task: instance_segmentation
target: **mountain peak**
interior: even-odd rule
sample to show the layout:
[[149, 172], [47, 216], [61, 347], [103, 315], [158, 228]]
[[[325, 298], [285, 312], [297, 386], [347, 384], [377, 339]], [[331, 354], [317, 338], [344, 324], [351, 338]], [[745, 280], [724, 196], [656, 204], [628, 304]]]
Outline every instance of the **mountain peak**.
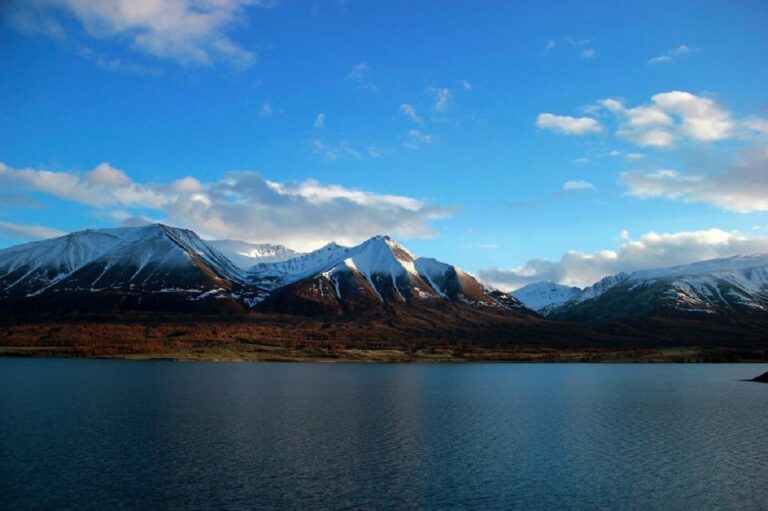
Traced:
[[578, 297], [582, 291], [580, 288], [565, 285], [549, 281], [542, 281], [529, 284], [509, 293], [528, 307], [538, 311], [546, 313]]

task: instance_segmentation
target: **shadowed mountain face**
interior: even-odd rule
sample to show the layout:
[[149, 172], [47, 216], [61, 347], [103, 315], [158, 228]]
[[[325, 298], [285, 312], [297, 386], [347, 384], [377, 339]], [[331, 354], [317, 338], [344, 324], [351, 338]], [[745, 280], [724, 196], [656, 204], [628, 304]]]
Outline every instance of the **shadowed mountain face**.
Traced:
[[344, 247], [332, 244], [307, 254], [296, 254], [280, 246], [242, 244], [230, 241], [217, 245], [230, 250], [239, 250], [258, 263], [244, 269], [243, 259], [236, 265], [211, 243], [203, 241], [192, 231], [156, 224], [142, 227], [83, 231], [54, 239], [22, 245], [0, 251], [0, 295], [10, 300], [33, 302], [44, 309], [46, 303], [56, 304], [55, 308], [74, 300], [77, 307], [87, 310], [95, 304], [94, 296], [120, 309], [146, 308], [205, 310], [208, 303], [216, 311], [224, 303], [241, 308], [299, 314], [341, 313], [384, 308], [394, 305], [418, 307], [444, 303], [530, 314], [517, 300], [481, 284], [472, 276], [453, 266], [431, 259], [417, 258], [389, 237], [377, 236], [355, 247]]

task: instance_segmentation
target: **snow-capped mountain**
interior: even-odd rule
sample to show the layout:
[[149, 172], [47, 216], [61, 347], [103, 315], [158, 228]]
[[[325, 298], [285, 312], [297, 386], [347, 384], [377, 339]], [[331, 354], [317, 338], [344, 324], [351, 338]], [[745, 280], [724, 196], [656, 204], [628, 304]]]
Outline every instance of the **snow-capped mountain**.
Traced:
[[207, 244], [216, 249], [223, 254], [232, 262], [242, 269], [248, 269], [259, 263], [270, 263], [283, 261], [295, 258], [302, 254], [284, 246], [266, 243], [251, 243], [242, 241], [226, 239], [228, 240], [206, 240]]
[[23, 244], [0, 250], [0, 294], [11, 294], [23, 296], [40, 290], [60, 280], [85, 264], [100, 256], [119, 243], [128, 231], [128, 229], [112, 229], [89, 230], [72, 233], [62, 237]]
[[629, 275], [625, 273], [620, 273], [616, 275], [607, 276], [591, 286], [582, 289], [578, 287], [564, 285], [549, 281], [543, 281], [530, 284], [509, 293], [518, 299], [526, 306], [546, 316], [553, 314], [559, 310], [597, 297], [609, 289], [627, 279]]
[[154, 224], [135, 228], [87, 230], [57, 238], [26, 244], [0, 251], [0, 294], [8, 296], [29, 296], [43, 293], [82, 292], [189, 293], [197, 296], [224, 293], [244, 286], [244, 277], [241, 270], [215, 249], [203, 241], [192, 231]]
[[[387, 236], [377, 236], [355, 247], [345, 247], [332, 243], [309, 254], [298, 254], [278, 245], [258, 245], [228, 240], [221, 242], [205, 242], [192, 231], [155, 224], [142, 227], [88, 230], [53, 239], [24, 244], [0, 251], [0, 296], [16, 300], [55, 298], [57, 303], [66, 302], [67, 293], [104, 297], [130, 307], [142, 301], [147, 309], [167, 301], [175, 304], [191, 301], [225, 299], [247, 309], [255, 307], [297, 313], [351, 310], [399, 303], [411, 305], [445, 303], [458, 303], [473, 307], [491, 307], [507, 310], [528, 311], [515, 299], [481, 284], [472, 276], [451, 265], [427, 258], [419, 258]], [[236, 265], [225, 253], [241, 255]], [[254, 265], [246, 264], [249, 259], [261, 261]]]
[[524, 305], [545, 315], [551, 311], [574, 299], [581, 296], [583, 292], [581, 288], [559, 284], [551, 281], [543, 281], [529, 284], [510, 293], [514, 297], [521, 301]]
[[472, 276], [453, 266], [432, 259], [416, 257], [403, 247], [387, 236], [376, 236], [355, 247], [347, 247], [331, 244], [311, 253], [281, 263], [261, 264], [252, 269], [254, 280], [264, 283], [269, 281], [277, 290], [264, 306], [275, 310], [290, 311], [296, 308], [323, 311], [351, 310], [385, 304], [431, 304], [443, 302], [458, 303], [475, 306], [524, 310], [523, 306], [515, 299], [507, 297], [502, 293], [482, 285]]
[[596, 298], [604, 293], [609, 289], [626, 280], [630, 275], [626, 273], [622, 272], [615, 275], [610, 275], [605, 277], [591, 286], [584, 288], [574, 299], [574, 303], [578, 303], [595, 298]]
[[554, 313], [553, 317], [561, 319], [578, 320], [595, 323], [615, 321], [625, 318], [663, 314], [720, 316], [768, 314], [768, 255], [752, 255], [710, 260], [676, 267], [639, 271], [626, 276], [594, 298], [568, 304]]
[[289, 284], [321, 272], [344, 259], [343, 255], [349, 252], [350, 248], [331, 242], [320, 249], [282, 261], [258, 263], [250, 268], [250, 273], [254, 279], [273, 289]]

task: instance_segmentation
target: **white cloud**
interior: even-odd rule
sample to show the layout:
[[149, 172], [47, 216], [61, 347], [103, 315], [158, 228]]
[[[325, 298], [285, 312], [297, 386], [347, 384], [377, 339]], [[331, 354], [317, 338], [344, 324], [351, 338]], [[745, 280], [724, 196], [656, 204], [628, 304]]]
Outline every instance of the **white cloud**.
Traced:
[[374, 145], [370, 145], [366, 147], [366, 149], [371, 158], [380, 159], [384, 157], [383, 152], [381, 149]]
[[648, 64], [651, 65], [655, 65], [663, 63], [670, 63], [688, 54], [692, 51], [687, 45], [682, 45], [676, 48], [668, 50], [665, 54], [649, 59]]
[[597, 189], [594, 184], [588, 181], [582, 180], [570, 180], [565, 182], [562, 188], [563, 191], [593, 191]]
[[558, 189], [553, 192], [546, 195], [527, 200], [507, 203], [507, 207], [514, 209], [529, 209], [541, 206], [545, 204], [553, 201], [565, 199], [572, 196], [588, 192], [592, 192], [596, 191], [595, 185], [588, 181], [582, 180], [568, 180]]
[[409, 131], [407, 140], [402, 144], [406, 147], [413, 149], [417, 149], [419, 146], [432, 144], [436, 142], [436, 137], [430, 134], [424, 133], [417, 129], [413, 129]]
[[121, 58], [113, 57], [84, 45], [80, 45], [78, 51], [79, 56], [110, 72], [125, 72], [143, 75], [159, 75], [163, 72], [161, 68], [156, 66], [147, 66], [127, 61]]
[[652, 96], [651, 104], [628, 108], [618, 99], [610, 98], [599, 101], [598, 105], [617, 116], [620, 122], [616, 135], [640, 146], [665, 147], [674, 145], [679, 138], [697, 141], [709, 142], [727, 139], [735, 135], [736, 124], [730, 112], [724, 109], [711, 99], [681, 91], [670, 91]]
[[569, 116], [561, 116], [548, 113], [542, 113], [537, 116], [536, 122], [536, 126], [542, 129], [547, 129], [570, 135], [579, 135], [591, 133], [596, 133], [602, 131], [602, 127], [598, 121], [589, 117], [581, 117], [577, 118]]
[[421, 124], [423, 120], [417, 113], [415, 109], [412, 105], [408, 104], [401, 104], [399, 108], [400, 112], [404, 115], [408, 117], [415, 122]]
[[369, 81], [368, 77], [371, 71], [370, 66], [365, 61], [355, 64], [346, 76], [347, 79], [356, 82], [358, 85], [358, 89], [367, 90], [371, 92], [378, 92], [378, 87]]
[[341, 140], [335, 145], [330, 145], [318, 139], [312, 140], [313, 150], [314, 153], [320, 155], [325, 159], [333, 161], [341, 159], [362, 159], [362, 154], [356, 149], [352, 145], [348, 140]]
[[271, 116], [273, 112], [273, 108], [271, 104], [268, 102], [264, 102], [261, 106], [259, 113], [259, 116], [263, 117], [267, 117]]
[[462, 80], [462, 87], [467, 91], [471, 91], [473, 88], [472, 84], [467, 80], [465, 79], [466, 80]]
[[593, 59], [596, 55], [595, 49], [587, 45], [591, 44], [591, 39], [576, 39], [565, 36], [567, 37], [562, 37], [557, 40], [551, 39], [547, 40], [544, 48], [540, 54], [547, 54], [558, 47], [565, 48], [569, 48], [573, 51], [580, 50], [579, 54], [582, 58]]
[[434, 103], [433, 108], [435, 112], [441, 113], [445, 111], [451, 103], [453, 99], [450, 89], [448, 88], [430, 87], [428, 90], [430, 94], [434, 96]]
[[721, 171], [712, 173], [696, 173], [686, 174], [671, 170], [657, 170], [649, 172], [632, 171], [621, 174], [621, 182], [628, 187], [628, 193], [633, 196], [643, 198], [654, 198], [659, 197], [683, 200], [689, 202], [703, 202], [722, 209], [740, 212], [768, 211], [768, 146], [751, 148], [739, 154], [729, 167]]
[[713, 100], [681, 91], [673, 91], [654, 95], [651, 100], [666, 111], [677, 115], [681, 121], [679, 128], [680, 132], [692, 139], [704, 141], [712, 141], [725, 139], [731, 135], [734, 128], [734, 124], [730, 113], [720, 108]]
[[[6, 189], [17, 188], [25, 188], [96, 207], [105, 207], [113, 205], [126, 206], [141, 206], [156, 208], [160, 207], [167, 201], [161, 189], [135, 183], [121, 171], [103, 162], [93, 170], [84, 174], [39, 170], [28, 168], [14, 169], [0, 163], [0, 182]], [[172, 182], [167, 186], [173, 186]]]
[[354, 65], [350, 72], [347, 74], [346, 78], [350, 80], [359, 81], [364, 80], [370, 69], [369, 65], [365, 62], [361, 62]]
[[762, 118], [752, 117], [754, 118], [749, 118], [742, 122], [745, 127], [750, 130], [757, 132], [761, 134], [768, 135], [768, 120]]
[[64, 231], [38, 225], [28, 224], [20, 224], [3, 221], [0, 221], [0, 234], [16, 239], [29, 240], [41, 239], [57, 237], [66, 234]]
[[308, 180], [300, 182], [275, 182], [266, 180], [254, 172], [229, 172], [217, 181], [203, 183], [192, 177], [165, 183], [137, 183], [124, 173], [104, 163], [87, 174], [29, 169], [12, 169], [0, 163], [0, 185], [6, 190], [30, 190], [94, 207], [126, 222], [135, 222], [147, 216], [146, 211], [168, 223], [193, 229], [203, 236], [211, 238], [232, 238], [258, 242], [277, 242], [298, 249], [316, 248], [332, 240], [344, 243], [357, 243], [375, 234], [388, 233], [406, 238], [430, 237], [436, 235], [431, 225], [433, 221], [448, 216], [449, 210], [412, 197], [390, 194], [381, 194]]
[[314, 127], [317, 129], [321, 129], [324, 128], [325, 124], [326, 115], [325, 113], [321, 113], [316, 116], [314, 123]]
[[46, 32], [61, 38], [66, 32], [62, 14], [74, 19], [87, 35], [95, 39], [127, 40], [135, 50], [154, 57], [173, 60], [183, 64], [209, 64], [217, 60], [225, 61], [239, 68], [245, 68], [255, 63], [256, 55], [235, 43], [228, 34], [232, 29], [244, 24], [246, 7], [254, 5], [269, 6], [269, 2], [254, 0], [40, 0], [32, 1], [14, 0], [8, 8], [12, 22], [20, 29]]
[[725, 231], [714, 228], [708, 230], [672, 233], [646, 233], [636, 240], [624, 239], [618, 250], [603, 250], [592, 252], [568, 251], [557, 261], [542, 259], [532, 259], [518, 267], [509, 269], [490, 268], [480, 271], [479, 275], [483, 280], [504, 290], [515, 289], [532, 282], [547, 280], [569, 285], [588, 286], [608, 275], [625, 272], [687, 264], [698, 261], [741, 254], [768, 253], [768, 238], [748, 236], [738, 231]]

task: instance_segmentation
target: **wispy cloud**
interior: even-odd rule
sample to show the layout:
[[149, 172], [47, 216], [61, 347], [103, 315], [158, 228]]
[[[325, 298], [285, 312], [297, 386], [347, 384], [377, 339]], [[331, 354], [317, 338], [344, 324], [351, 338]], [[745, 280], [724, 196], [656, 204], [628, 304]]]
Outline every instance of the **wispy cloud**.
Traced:
[[453, 97], [451, 92], [449, 88], [434, 87], [430, 87], [428, 91], [434, 98], [433, 111], [440, 113], [445, 112], [445, 111], [453, 101]]
[[272, 115], [274, 110], [272, 106], [269, 102], [264, 102], [261, 106], [259, 112], [259, 116], [264, 117], [268, 117]]
[[358, 88], [362, 90], [367, 90], [371, 92], [378, 92], [379, 88], [374, 84], [370, 82], [369, 77], [371, 70], [370, 66], [365, 61], [355, 64], [346, 76], [347, 79], [357, 83]]
[[544, 47], [538, 55], [545, 55], [551, 52], [557, 48], [569, 48], [572, 50], [578, 50], [581, 57], [586, 59], [590, 59], [596, 57], [596, 51], [591, 45], [591, 39], [575, 39], [567, 36], [556, 39], [551, 39], [547, 40]]
[[423, 145], [429, 145], [435, 143], [437, 140], [434, 135], [428, 134], [416, 129], [413, 129], [409, 131], [406, 141], [402, 143], [406, 147], [410, 149], [417, 149]]
[[185, 65], [204, 65], [219, 61], [226, 62], [238, 68], [247, 68], [256, 61], [256, 53], [238, 45], [229, 35], [235, 28], [246, 22], [246, 10], [250, 5], [271, 6], [271, 2], [255, 0], [217, 0], [213, 2], [202, 2], [195, 0], [38, 0], [34, 1], [12, 0], [6, 8], [11, 23], [21, 30], [41, 32], [57, 37], [64, 37], [67, 33], [66, 18], [72, 18], [86, 36], [95, 39], [113, 39], [118, 42], [128, 41], [131, 48], [146, 55], [162, 59], [172, 60]]
[[33, 240], [57, 237], [66, 234], [64, 231], [43, 226], [31, 224], [22, 224], [0, 221], [0, 234], [16, 239], [27, 240]]
[[314, 127], [317, 129], [321, 129], [325, 127], [325, 123], [326, 115], [325, 113], [321, 113], [316, 116], [314, 123]]
[[112, 72], [129, 73], [141, 75], [159, 75], [163, 74], [162, 68], [155, 66], [147, 66], [116, 57], [111, 57], [92, 48], [81, 44], [78, 49], [78, 55], [84, 59], [93, 63], [103, 69]]
[[671, 49], [662, 55], [649, 59], [647, 63], [650, 65], [655, 65], [665, 63], [670, 63], [683, 57], [687, 55], [692, 52], [691, 48], [685, 45], [681, 45], [676, 48]]
[[[73, 172], [55, 172], [33, 168], [15, 169], [0, 163], [0, 185], [3, 189], [40, 193], [92, 207], [107, 214], [115, 213], [126, 221], [146, 216], [147, 211], [166, 222], [194, 229], [202, 235], [212, 238], [231, 238], [282, 243], [297, 249], [312, 249], [332, 240], [348, 243], [357, 243], [375, 234], [390, 233], [406, 238], [432, 237], [436, 235], [431, 223], [450, 214], [450, 210], [409, 196], [377, 193], [309, 180], [298, 182], [276, 182], [265, 179], [255, 172], [228, 172], [217, 180], [203, 183], [192, 176], [165, 183], [137, 182], [121, 171], [103, 162], [93, 170], [84, 174]], [[27, 226], [30, 234], [59, 234], [54, 230], [46, 231]], [[23, 231], [23, 227], [6, 225], [5, 230]]]
[[407, 117], [408, 117], [415, 122], [420, 124], [423, 123], [423, 119], [418, 115], [415, 109], [412, 105], [408, 104], [401, 104], [399, 108], [400, 112]]
[[314, 139], [312, 142], [314, 153], [323, 157], [324, 159], [333, 161], [343, 159], [362, 159], [362, 153], [353, 147], [350, 141], [346, 140], [342, 140], [332, 146], [318, 139]]
[[583, 193], [587, 193], [597, 191], [594, 184], [585, 180], [569, 180], [564, 183], [560, 189], [546, 195], [529, 200], [510, 202], [505, 205], [511, 209], [530, 209], [541, 206], [554, 201]]

